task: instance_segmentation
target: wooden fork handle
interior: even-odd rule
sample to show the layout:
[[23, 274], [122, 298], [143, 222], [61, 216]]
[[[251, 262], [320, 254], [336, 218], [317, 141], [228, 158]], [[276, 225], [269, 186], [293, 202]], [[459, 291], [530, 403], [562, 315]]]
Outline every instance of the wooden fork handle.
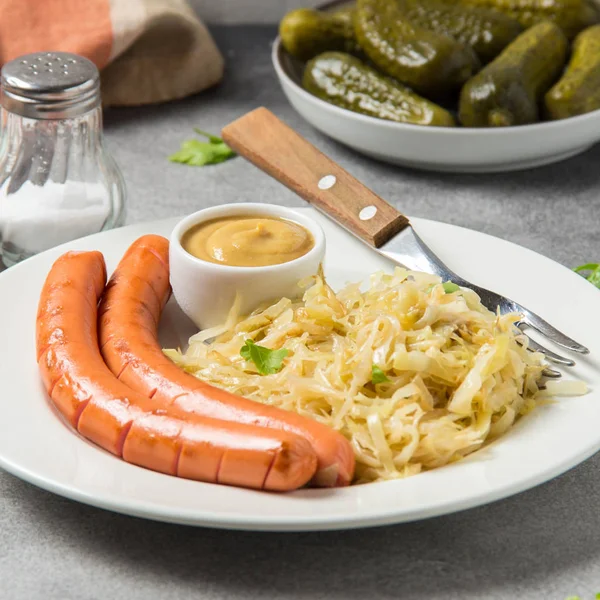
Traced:
[[408, 219], [289, 127], [268, 110], [261, 107], [250, 112], [223, 128], [221, 137], [232, 149], [322, 211], [371, 245], [379, 247], [391, 238], [408, 224]]

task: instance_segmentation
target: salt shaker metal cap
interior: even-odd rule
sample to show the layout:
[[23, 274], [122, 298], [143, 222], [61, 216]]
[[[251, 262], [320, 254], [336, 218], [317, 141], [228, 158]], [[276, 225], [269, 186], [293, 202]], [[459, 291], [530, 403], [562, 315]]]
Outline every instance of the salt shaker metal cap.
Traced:
[[39, 52], [19, 57], [9, 62], [2, 67], [2, 74], [0, 104], [8, 111], [27, 117], [37, 119], [61, 119], [79, 116], [101, 104], [99, 72], [94, 63], [84, 57], [65, 52]]
[[82, 56], [61, 52], [40, 52], [19, 57], [2, 66], [0, 97], [0, 259], [4, 265], [9, 266], [47, 249], [74, 239], [122, 225], [125, 213], [126, 188], [121, 172], [104, 144], [99, 72], [95, 64]]

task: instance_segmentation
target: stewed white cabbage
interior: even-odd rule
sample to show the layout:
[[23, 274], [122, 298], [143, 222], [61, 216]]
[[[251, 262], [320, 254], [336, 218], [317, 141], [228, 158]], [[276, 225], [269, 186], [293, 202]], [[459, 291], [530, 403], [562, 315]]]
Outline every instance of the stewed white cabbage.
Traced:
[[[248, 316], [239, 316], [234, 306], [225, 326], [201, 332], [190, 339], [188, 351], [164, 350], [179, 366], [206, 382], [263, 403], [274, 405], [316, 419], [340, 431], [351, 442], [357, 461], [356, 482], [366, 482], [404, 477], [456, 461], [507, 431], [518, 417], [535, 408], [544, 363], [542, 354], [526, 350], [527, 339], [514, 324], [519, 318], [517, 314], [497, 315], [486, 309], [472, 290], [442, 283], [437, 276], [397, 268], [393, 274], [375, 273], [367, 290], [362, 292], [360, 284], [350, 284], [336, 294], [320, 275], [307, 282], [302, 301], [283, 299]], [[278, 373], [262, 375], [253, 361], [244, 359], [239, 352], [248, 339], [267, 349], [287, 349]]]

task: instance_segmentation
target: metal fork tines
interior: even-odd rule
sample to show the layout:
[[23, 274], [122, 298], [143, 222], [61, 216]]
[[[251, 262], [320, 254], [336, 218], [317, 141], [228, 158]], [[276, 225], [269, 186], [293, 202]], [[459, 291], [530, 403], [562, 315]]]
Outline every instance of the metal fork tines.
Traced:
[[[418, 236], [411, 226], [407, 226], [398, 234], [378, 249], [380, 253], [412, 270], [423, 271], [440, 276], [445, 281], [451, 281], [463, 287], [470, 288], [478, 294], [483, 305], [493, 312], [498, 310], [502, 314], [515, 312], [521, 315], [521, 319], [517, 325], [527, 338], [527, 345], [530, 350], [543, 353], [548, 361], [565, 366], [575, 366], [574, 361], [550, 350], [529, 336], [524, 330], [530, 328], [537, 332], [557, 345], [576, 353], [585, 354], [589, 353], [589, 349], [580, 344], [557, 329], [536, 314], [520, 304], [492, 291], [480, 287], [469, 282], [449, 269]], [[543, 374], [548, 377], [560, 377], [560, 372], [552, 369], [547, 368]]]

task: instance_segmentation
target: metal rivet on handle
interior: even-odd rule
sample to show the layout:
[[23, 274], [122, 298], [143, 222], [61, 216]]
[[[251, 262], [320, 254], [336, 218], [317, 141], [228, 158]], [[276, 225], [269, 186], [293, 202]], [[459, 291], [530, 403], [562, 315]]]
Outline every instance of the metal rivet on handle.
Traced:
[[363, 221], [366, 221], [371, 219], [375, 216], [377, 212], [377, 208], [372, 205], [368, 205], [370, 206], [365, 207], [360, 211], [359, 215], [359, 219]]
[[335, 184], [337, 180], [335, 176], [333, 175], [326, 175], [319, 180], [318, 185], [319, 189], [324, 190], [326, 190], [332, 188]]

